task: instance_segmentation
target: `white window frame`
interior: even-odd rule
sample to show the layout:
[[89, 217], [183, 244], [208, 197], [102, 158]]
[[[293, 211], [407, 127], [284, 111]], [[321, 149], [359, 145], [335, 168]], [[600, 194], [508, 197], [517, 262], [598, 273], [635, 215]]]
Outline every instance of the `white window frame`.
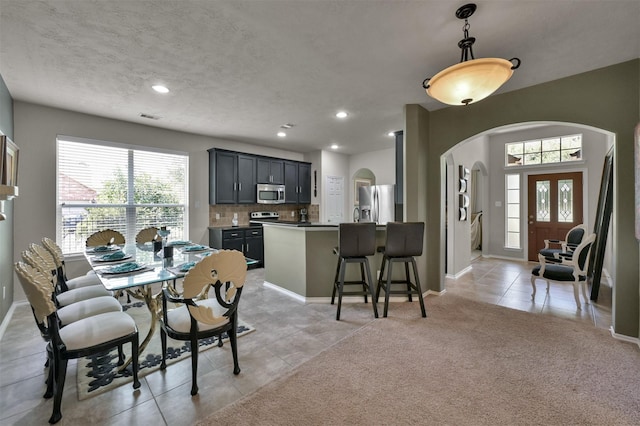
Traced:
[[[581, 133], [567, 135], [548, 137], [523, 141], [507, 142], [504, 148], [505, 155], [504, 156], [504, 161], [505, 169], [509, 170], [513, 169], [522, 168], [557, 166], [565, 167], [569, 164], [579, 164], [585, 162], [584, 153], [583, 134]], [[546, 141], [554, 139], [565, 139], [580, 136], [580, 148], [581, 154], [579, 160], [563, 161], [561, 156], [559, 162], [543, 162], [532, 164], [510, 164], [509, 161], [508, 147], [512, 145], [522, 144], [524, 153], [524, 144], [531, 142], [540, 142], [542, 144]], [[552, 151], [543, 151], [541, 146], [540, 154]]]
[[[124, 149], [128, 150], [128, 191], [127, 202], [123, 204], [116, 204], [74, 203], [72, 207], [86, 208], [107, 207], [126, 208], [126, 241], [131, 242], [135, 241], [136, 228], [135, 223], [136, 219], [135, 212], [136, 208], [143, 207], [183, 207], [183, 234], [179, 239], [189, 239], [189, 157], [188, 152], [137, 145], [74, 137], [62, 135], [58, 135], [56, 142], [56, 240], [61, 247], [66, 248], [61, 242], [63, 238], [63, 217], [62, 212], [64, 205], [60, 203], [59, 184], [60, 171], [59, 166], [59, 142], [64, 141]], [[133, 151], [185, 156], [184, 204], [134, 204], [133, 199], [133, 170], [132, 165]], [[64, 254], [77, 254], [77, 251], [68, 252]]]

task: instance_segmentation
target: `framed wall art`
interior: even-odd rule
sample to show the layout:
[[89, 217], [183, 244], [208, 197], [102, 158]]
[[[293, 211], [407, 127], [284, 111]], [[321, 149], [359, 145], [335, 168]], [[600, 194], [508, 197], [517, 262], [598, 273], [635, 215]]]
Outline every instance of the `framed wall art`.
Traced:
[[18, 172], [18, 160], [19, 150], [17, 145], [6, 136], [2, 136], [1, 149], [2, 147], [2, 166], [0, 174], [0, 184], [8, 186], [17, 186]]

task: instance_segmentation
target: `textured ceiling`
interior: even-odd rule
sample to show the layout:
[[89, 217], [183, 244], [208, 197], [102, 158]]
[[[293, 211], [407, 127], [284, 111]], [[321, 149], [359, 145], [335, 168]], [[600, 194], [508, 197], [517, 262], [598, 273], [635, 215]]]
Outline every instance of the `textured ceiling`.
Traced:
[[[462, 22], [453, 15], [464, 2], [381, 0], [47, 0], [0, 0], [0, 73], [14, 99], [138, 123], [302, 152], [326, 149], [333, 143], [340, 145], [340, 151], [349, 154], [392, 147], [392, 140], [386, 133], [403, 128], [403, 105], [417, 103], [432, 111], [445, 106], [426, 96], [420, 83], [461, 58], [457, 43], [462, 37]], [[470, 35], [476, 38], [475, 57], [519, 57], [523, 64], [498, 94], [640, 57], [640, 0], [490, 0], [478, 2], [478, 11], [470, 18]], [[172, 91], [166, 95], [155, 94], [150, 85], [163, 82]], [[285, 122], [295, 124], [286, 138], [277, 138], [276, 133]], [[333, 114], [342, 108], [350, 114], [346, 120], [337, 120]], [[160, 117], [156, 121], [139, 117], [141, 113]]]

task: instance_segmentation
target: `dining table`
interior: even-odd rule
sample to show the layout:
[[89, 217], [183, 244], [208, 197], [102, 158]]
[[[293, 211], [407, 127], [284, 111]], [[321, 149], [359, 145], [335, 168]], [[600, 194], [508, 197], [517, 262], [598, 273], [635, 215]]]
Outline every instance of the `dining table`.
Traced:
[[[217, 249], [193, 243], [189, 241], [177, 241], [158, 250], [152, 243], [138, 244], [112, 245], [87, 248], [84, 254], [91, 267], [104, 287], [115, 294], [125, 292], [134, 298], [144, 302], [151, 315], [151, 319], [149, 331], [139, 346], [139, 355], [146, 348], [156, 330], [158, 319], [161, 314], [162, 303], [157, 300], [162, 294], [162, 286], [169, 285], [174, 289], [177, 280], [184, 277], [191, 268], [202, 258], [218, 251]], [[253, 259], [246, 258], [248, 267], [259, 262]], [[128, 366], [132, 359], [128, 359], [120, 368], [121, 371]], [[155, 290], [152, 285], [162, 283], [161, 289]]]

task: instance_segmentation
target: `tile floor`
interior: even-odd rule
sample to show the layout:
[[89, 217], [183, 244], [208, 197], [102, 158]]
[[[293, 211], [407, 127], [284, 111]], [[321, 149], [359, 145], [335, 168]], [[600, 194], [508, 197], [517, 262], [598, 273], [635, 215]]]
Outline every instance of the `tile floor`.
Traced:
[[[153, 424], [158, 425], [189, 425], [271, 381], [286, 374], [334, 343], [373, 320], [371, 306], [360, 303], [343, 306], [341, 321], [335, 321], [335, 307], [327, 304], [302, 304], [262, 285], [263, 269], [250, 271], [241, 302], [241, 317], [257, 329], [238, 341], [242, 374], [233, 377], [231, 356], [229, 346], [202, 352], [200, 357], [199, 396], [190, 397], [191, 366], [189, 358], [168, 366], [165, 372], [154, 372], [141, 379], [142, 387], [135, 392], [129, 384], [82, 401], [77, 401], [75, 361], [69, 363], [62, 406], [63, 418], [59, 424], [64, 425], [96, 424], [107, 425]], [[598, 327], [609, 328], [611, 321], [610, 288], [602, 286], [600, 300], [577, 311], [570, 286], [552, 286], [548, 296], [541, 280], [535, 302], [531, 302], [530, 263], [478, 258], [473, 262], [471, 271], [456, 280], [446, 279], [447, 292], [486, 302], [541, 314], [555, 315], [592, 323]], [[43, 399], [45, 346], [35, 326], [30, 309], [27, 305], [18, 305], [0, 344], [0, 425], [46, 425], [52, 409], [52, 401]]]

